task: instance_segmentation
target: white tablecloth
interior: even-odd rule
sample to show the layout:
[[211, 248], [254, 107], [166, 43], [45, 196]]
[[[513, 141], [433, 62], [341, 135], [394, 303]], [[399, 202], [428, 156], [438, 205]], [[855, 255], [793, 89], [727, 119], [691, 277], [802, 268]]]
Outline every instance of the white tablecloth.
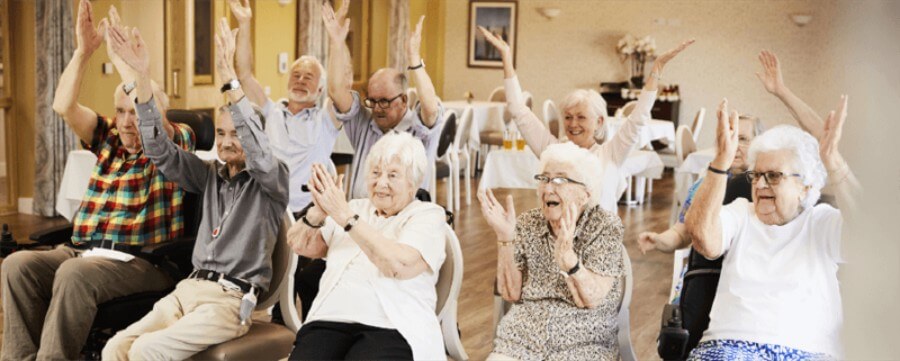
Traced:
[[[537, 189], [537, 182], [533, 178], [538, 171], [539, 160], [527, 146], [524, 151], [506, 150], [496, 150], [488, 153], [479, 185], [479, 190], [487, 188], [512, 188]], [[626, 160], [621, 169], [623, 177], [632, 176], [657, 179], [661, 178], [664, 166], [658, 154], [651, 151], [634, 151]]]
[[715, 147], [710, 147], [696, 151], [688, 155], [682, 165], [676, 169], [676, 172], [680, 172], [701, 175], [707, 169], [708, 165], [715, 157]]
[[452, 110], [456, 112], [458, 116], [462, 116], [463, 112], [468, 108], [473, 108], [473, 120], [475, 125], [474, 130], [476, 133], [486, 130], [503, 130], [504, 121], [503, 117], [506, 106], [506, 102], [473, 101], [469, 103], [463, 100], [458, 101], [447, 101], [442, 103], [446, 110]]
[[[675, 132], [674, 123], [670, 121], [651, 119], [645, 127], [643, 128], [638, 146], [640, 148], [647, 146], [652, 140], [665, 140], [670, 144], [674, 144], [675, 138]], [[627, 120], [624, 118], [611, 118], [604, 123], [605, 131], [605, 139], [611, 139]]]
[[63, 178], [56, 199], [56, 211], [70, 221], [80, 206], [82, 200], [88, 188], [89, 182], [93, 169], [96, 164], [97, 158], [93, 153], [87, 150], [75, 150], [69, 152], [64, 170]]

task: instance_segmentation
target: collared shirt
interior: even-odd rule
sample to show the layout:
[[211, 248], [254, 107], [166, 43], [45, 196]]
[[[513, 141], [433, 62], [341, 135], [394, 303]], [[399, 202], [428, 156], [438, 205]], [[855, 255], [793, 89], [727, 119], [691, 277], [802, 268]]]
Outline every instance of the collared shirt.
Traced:
[[246, 157], [245, 168], [236, 175], [229, 176], [227, 166], [216, 161], [203, 161], [195, 155], [177, 148], [167, 137], [161, 136], [161, 117], [152, 100], [136, 106], [140, 122], [139, 126], [146, 156], [151, 159], [161, 172], [190, 192], [203, 194], [203, 214], [192, 257], [192, 263], [195, 268], [215, 271], [250, 282], [262, 290], [267, 290], [273, 273], [271, 256], [288, 202], [288, 182], [289, 172], [287, 166], [273, 156], [258, 117], [246, 97], [228, 107]]
[[296, 114], [292, 114], [282, 105], [268, 100], [262, 109], [266, 119], [265, 129], [275, 156], [288, 165], [290, 172], [290, 197], [289, 206], [292, 212], [299, 212], [311, 202], [312, 198], [310, 193], [301, 191], [302, 185], [308, 183], [311, 173], [311, 167], [313, 163], [330, 164], [330, 156], [340, 129], [336, 128], [327, 109], [319, 106], [302, 110]]
[[[444, 209], [433, 203], [414, 200], [396, 215], [387, 217], [377, 215], [376, 209], [369, 199], [357, 199], [349, 202], [350, 209], [360, 216], [360, 221], [367, 223], [386, 237], [413, 248], [418, 252], [430, 268], [412, 279], [402, 280], [389, 277], [381, 273], [347, 232], [329, 217], [321, 230], [321, 234], [328, 247], [327, 254], [327, 266], [320, 282], [320, 290], [313, 303], [305, 322], [321, 321], [354, 322], [379, 327], [389, 326], [399, 332], [409, 344], [415, 360], [437, 360], [445, 358], [443, 340], [435, 309], [437, 300], [436, 285], [440, 270], [445, 260], [446, 225]], [[360, 308], [359, 303], [368, 303]]]
[[[353, 101], [348, 113], [336, 113], [337, 119], [344, 123], [344, 127], [355, 153], [351, 167], [350, 199], [368, 198], [365, 181], [365, 162], [370, 149], [384, 134], [374, 121], [370, 110], [361, 106], [361, 101], [358, 92], [352, 91]], [[427, 189], [433, 172], [437, 154], [437, 148], [440, 135], [439, 133], [442, 128], [444, 109], [440, 102], [435, 124], [430, 128], [423, 123], [420, 114], [421, 107], [417, 107], [416, 111], [407, 111], [403, 118], [392, 130], [396, 132], [406, 131], [422, 141], [425, 147], [428, 164], [428, 171], [420, 188]]]
[[[84, 147], [94, 153], [98, 159], [91, 176], [87, 190], [80, 207], [73, 219], [74, 226], [72, 240], [74, 244], [103, 240], [133, 245], [155, 244], [180, 236], [184, 227], [182, 212], [183, 191], [174, 183], [165, 178], [142, 152], [130, 155], [122, 144], [113, 120], [98, 115], [97, 123], [91, 144], [82, 143]], [[192, 130], [187, 125], [172, 123], [175, 130], [174, 145], [188, 152], [194, 151], [195, 142]]]

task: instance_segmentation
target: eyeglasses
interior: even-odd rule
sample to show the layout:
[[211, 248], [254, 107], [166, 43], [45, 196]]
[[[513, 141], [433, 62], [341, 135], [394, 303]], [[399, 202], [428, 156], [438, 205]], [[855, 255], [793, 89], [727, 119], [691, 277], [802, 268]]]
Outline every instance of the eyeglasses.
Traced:
[[558, 186], [563, 185], [569, 183], [577, 184], [578, 185], [585, 186], [585, 184], [565, 177], [551, 177], [541, 174], [534, 175], [534, 179], [544, 184], [551, 183]]
[[802, 177], [801, 175], [796, 173], [790, 174], [786, 174], [782, 172], [770, 171], [766, 172], [762, 172], [748, 171], [746, 175], [750, 183], [754, 184], [758, 178], [765, 178], [768, 185], [772, 186], [777, 185], [786, 177]]
[[386, 109], [390, 107], [393, 101], [403, 96], [405, 93], [401, 93], [396, 96], [390, 99], [375, 99], [367, 98], [363, 101], [366, 108], [372, 109], [376, 107], [376, 105], [381, 109]]

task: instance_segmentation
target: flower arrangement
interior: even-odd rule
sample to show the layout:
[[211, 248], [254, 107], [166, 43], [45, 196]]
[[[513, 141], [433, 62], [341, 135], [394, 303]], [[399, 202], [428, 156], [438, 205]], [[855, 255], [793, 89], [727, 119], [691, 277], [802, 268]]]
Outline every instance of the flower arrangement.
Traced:
[[655, 58], [656, 44], [655, 40], [648, 35], [640, 39], [635, 38], [632, 34], [628, 34], [619, 40], [616, 48], [618, 53], [622, 57], [622, 61], [630, 60], [631, 83], [636, 87], [640, 87], [643, 85], [644, 67], [647, 61]]

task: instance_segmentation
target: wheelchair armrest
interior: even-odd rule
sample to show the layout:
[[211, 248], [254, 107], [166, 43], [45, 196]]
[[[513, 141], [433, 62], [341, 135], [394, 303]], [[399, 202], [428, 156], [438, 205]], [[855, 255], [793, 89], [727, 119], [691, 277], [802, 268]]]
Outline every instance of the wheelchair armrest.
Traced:
[[143, 246], [140, 253], [152, 257], [163, 257], [181, 252], [183, 252], [186, 248], [189, 254], [194, 246], [195, 237], [180, 237], [169, 241]]
[[73, 224], [65, 224], [32, 233], [28, 238], [35, 243], [28, 246], [51, 245], [55, 245], [70, 241], [73, 233]]

